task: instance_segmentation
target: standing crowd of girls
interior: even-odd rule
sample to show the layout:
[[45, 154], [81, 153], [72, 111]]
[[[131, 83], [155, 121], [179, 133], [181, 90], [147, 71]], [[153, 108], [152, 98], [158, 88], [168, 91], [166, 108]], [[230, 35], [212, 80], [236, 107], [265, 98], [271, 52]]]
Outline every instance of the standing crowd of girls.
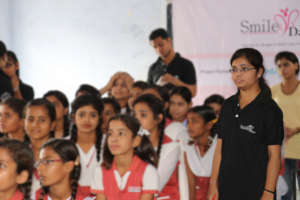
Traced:
[[[69, 103], [64, 93], [58, 90], [47, 91], [42, 98], [32, 99], [20, 98], [21, 92], [12, 97], [3, 98], [0, 103], [0, 131], [2, 135], [0, 142], [0, 200], [7, 200], [90, 200], [94, 199], [99, 200], [135, 199], [142, 200], [163, 199], [182, 200], [270, 200], [284, 196], [290, 183], [281, 177], [278, 185], [277, 180], [283, 161], [281, 157], [284, 128], [289, 131], [288, 139], [299, 132], [299, 126], [284, 127], [282, 112], [271, 96], [271, 91], [263, 79], [264, 69], [262, 56], [256, 49], [244, 48], [235, 52], [231, 60], [231, 72], [233, 81], [237, 88], [237, 93], [226, 100], [221, 96], [215, 94], [207, 98], [203, 105], [193, 106], [191, 91], [185, 87], [151, 85], [142, 81], [135, 82], [127, 72], [119, 72], [112, 76], [108, 83], [99, 90], [90, 85], [85, 84], [80, 86], [76, 93], [69, 113]], [[297, 60], [295, 69], [298, 74], [299, 64]], [[280, 64], [279, 69], [290, 67]], [[101, 98], [106, 92], [109, 97]], [[276, 58], [276, 62], [282, 58]]]

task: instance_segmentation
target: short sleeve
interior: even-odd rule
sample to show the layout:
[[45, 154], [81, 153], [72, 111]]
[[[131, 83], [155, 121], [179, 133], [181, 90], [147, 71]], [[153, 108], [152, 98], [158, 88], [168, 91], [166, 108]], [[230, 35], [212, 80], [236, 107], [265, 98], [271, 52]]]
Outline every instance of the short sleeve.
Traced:
[[214, 126], [214, 130], [217, 135], [219, 139], [223, 139], [223, 133], [224, 131], [222, 129], [222, 124], [224, 120], [223, 121], [224, 117], [224, 106], [223, 104], [221, 111], [220, 116], [219, 114], [219, 118], [218, 120]]
[[154, 65], [155, 64], [151, 65], [148, 71], [147, 80], [148, 83], [150, 84], [154, 84], [153, 75], [153, 71]]
[[283, 117], [282, 111], [280, 109], [276, 104], [275, 102], [271, 102], [267, 108], [268, 109], [265, 113], [264, 133], [263, 138], [264, 138], [264, 142], [268, 145], [281, 145], [284, 137]]
[[185, 142], [190, 140], [189, 133], [188, 133], [186, 128], [184, 127], [182, 123], [173, 121], [175, 122], [171, 122], [165, 129], [165, 134], [173, 141], [178, 142], [183, 141]]
[[196, 83], [196, 74], [195, 69], [193, 63], [187, 60], [186, 59], [185, 66], [183, 67], [184, 69], [184, 77], [182, 77], [182, 81], [188, 84], [195, 85]]
[[99, 164], [95, 169], [94, 171], [94, 175], [92, 180], [91, 183], [91, 192], [95, 194], [104, 193], [103, 179], [102, 172], [102, 168]]
[[148, 164], [145, 170], [143, 178], [143, 193], [149, 193], [151, 194], [158, 193], [159, 183], [159, 177], [156, 168], [150, 164]]
[[26, 101], [29, 101], [33, 99], [34, 97], [34, 91], [32, 87], [21, 82], [20, 86], [20, 90], [23, 97]]
[[159, 176], [159, 191], [162, 191], [165, 186], [168, 182], [173, 173], [177, 166], [179, 162], [181, 150], [180, 148], [180, 144], [176, 142], [169, 142], [171, 143], [163, 144], [162, 147], [159, 160], [159, 164], [157, 169]]

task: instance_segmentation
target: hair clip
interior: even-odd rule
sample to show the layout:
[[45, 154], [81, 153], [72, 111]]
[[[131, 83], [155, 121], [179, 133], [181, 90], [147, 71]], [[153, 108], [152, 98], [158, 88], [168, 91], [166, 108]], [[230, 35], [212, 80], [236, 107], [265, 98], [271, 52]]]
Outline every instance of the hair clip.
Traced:
[[214, 124], [219, 120], [216, 118], [210, 121], [213, 123]]
[[140, 127], [137, 134], [140, 136], [149, 136], [150, 134], [150, 132], [148, 130], [144, 129], [141, 127]]

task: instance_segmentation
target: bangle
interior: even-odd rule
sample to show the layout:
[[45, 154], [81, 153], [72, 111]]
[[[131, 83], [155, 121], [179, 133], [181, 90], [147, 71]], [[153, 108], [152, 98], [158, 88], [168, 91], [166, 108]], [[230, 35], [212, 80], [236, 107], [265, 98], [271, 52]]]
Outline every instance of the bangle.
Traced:
[[275, 191], [272, 191], [265, 188], [264, 191], [265, 191], [274, 195], [275, 193]]
[[14, 93], [15, 92], [19, 90], [19, 86], [15, 87], [17, 88], [13, 88]]

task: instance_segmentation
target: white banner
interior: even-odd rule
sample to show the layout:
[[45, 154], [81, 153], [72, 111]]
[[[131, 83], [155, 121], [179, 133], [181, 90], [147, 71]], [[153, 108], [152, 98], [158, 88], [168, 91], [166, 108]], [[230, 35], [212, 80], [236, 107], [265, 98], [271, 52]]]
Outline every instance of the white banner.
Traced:
[[173, 0], [173, 19], [174, 47], [183, 56], [193, 61], [197, 72], [197, 78], [198, 90], [197, 95], [194, 99], [194, 104], [202, 104], [204, 99], [208, 96], [214, 93], [218, 93], [227, 97], [235, 93], [236, 90], [231, 80], [231, 76], [228, 71], [230, 68], [230, 59], [235, 50], [245, 47], [252, 47], [257, 49], [264, 55], [266, 71], [265, 76], [269, 85], [271, 86], [280, 81], [274, 61], [274, 57], [279, 51], [286, 50], [294, 52], [299, 58], [300, 54], [300, 0], [258, 0], [246, 1], [228, 0], [224, 1], [214, 0]]

